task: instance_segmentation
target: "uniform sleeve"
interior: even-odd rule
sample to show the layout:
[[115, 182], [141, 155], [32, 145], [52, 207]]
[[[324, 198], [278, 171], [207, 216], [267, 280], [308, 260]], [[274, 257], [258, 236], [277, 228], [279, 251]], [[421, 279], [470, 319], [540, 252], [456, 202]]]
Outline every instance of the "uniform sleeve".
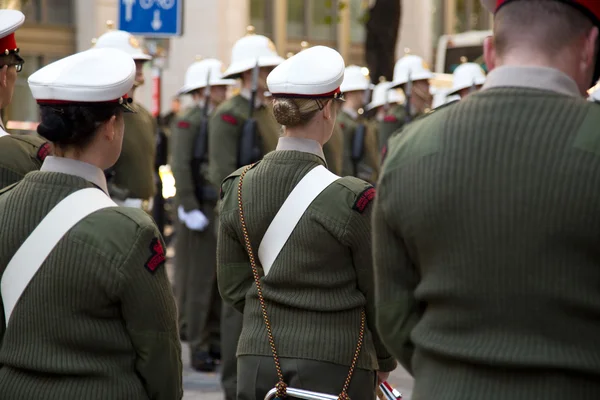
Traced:
[[410, 338], [411, 333], [421, 316], [414, 292], [419, 280], [418, 273], [409, 257], [404, 241], [387, 222], [395, 217], [386, 212], [385, 202], [393, 198], [383, 178], [378, 188], [373, 214], [373, 252], [375, 275], [377, 326], [383, 341], [395, 358], [399, 360], [406, 370], [412, 373], [411, 359], [414, 352], [414, 346]]
[[218, 236], [217, 253], [217, 275], [219, 291], [223, 300], [242, 313], [244, 309], [246, 294], [253, 284], [254, 281], [251, 267], [244, 243], [242, 243], [231, 224], [238, 221], [238, 214], [237, 210], [231, 210], [227, 212], [220, 212], [220, 224]]
[[371, 218], [371, 214], [372, 206], [368, 204], [375, 190], [371, 187], [364, 191], [359, 197], [356, 204], [361, 206], [360, 211], [352, 211], [346, 231], [347, 238], [352, 250], [353, 260], [358, 280], [358, 284], [359, 290], [366, 296], [366, 310], [367, 326], [372, 334], [379, 365], [379, 370], [385, 372], [393, 371], [396, 367], [397, 363], [388, 351], [380, 338], [376, 324], [375, 301], [375, 289], [372, 259]]
[[181, 399], [183, 395], [182, 386], [182, 373], [181, 350], [178, 333], [176, 308], [169, 280], [167, 276], [165, 264], [166, 255], [164, 242], [154, 225], [140, 229], [128, 256], [121, 268], [122, 282], [119, 292], [122, 312], [126, 327], [136, 352], [135, 368], [150, 398], [156, 400], [164, 400]]
[[176, 119], [173, 124], [172, 129], [173, 134], [172, 137], [173, 148], [172, 153], [172, 171], [175, 179], [177, 199], [187, 212], [200, 208], [195, 193], [194, 180], [193, 182], [191, 163], [195, 137], [198, 132], [199, 127], [185, 119]]
[[242, 122], [235, 116], [226, 112], [217, 112], [211, 119], [209, 126], [209, 172], [208, 172], [210, 183], [216, 188], [220, 188], [222, 181], [230, 174], [238, 168], [238, 152], [240, 132], [242, 128]]

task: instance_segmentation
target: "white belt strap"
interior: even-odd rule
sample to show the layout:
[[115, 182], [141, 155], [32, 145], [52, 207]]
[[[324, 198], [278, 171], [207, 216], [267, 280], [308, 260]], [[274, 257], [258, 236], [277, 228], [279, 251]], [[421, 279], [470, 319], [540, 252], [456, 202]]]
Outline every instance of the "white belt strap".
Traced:
[[260, 244], [258, 251], [258, 257], [264, 270], [264, 274], [267, 275], [276, 259], [299, 221], [309, 206], [321, 192], [340, 177], [332, 173], [323, 166], [318, 166], [305, 175], [288, 196], [284, 203], [269, 226]]
[[76, 224], [90, 214], [98, 210], [117, 205], [103, 192], [95, 187], [76, 191], [59, 202], [44, 218], [24, 242], [11, 259], [2, 277], [0, 284], [0, 291], [4, 307], [5, 321], [7, 325], [13, 310], [22, 294], [48, 256], [64, 235]]

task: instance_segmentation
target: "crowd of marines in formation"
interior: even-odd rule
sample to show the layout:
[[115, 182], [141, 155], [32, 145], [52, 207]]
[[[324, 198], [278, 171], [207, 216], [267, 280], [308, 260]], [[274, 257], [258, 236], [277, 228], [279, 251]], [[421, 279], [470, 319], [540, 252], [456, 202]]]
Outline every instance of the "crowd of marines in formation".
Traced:
[[[181, 361], [204, 373], [220, 370], [225, 399], [259, 399], [274, 385], [277, 397], [285, 396], [289, 382], [326, 392], [342, 389], [340, 397], [369, 398], [399, 362], [416, 379], [413, 399], [591, 399], [600, 397], [597, 336], [598, 294], [598, 186], [598, 108], [586, 92], [598, 79], [597, 50], [600, 4], [592, 1], [489, 0], [482, 3], [497, 15], [494, 35], [484, 45], [488, 77], [480, 65], [464, 61], [455, 69], [452, 88], [441, 92], [429, 84], [436, 77], [422, 58], [408, 52], [396, 62], [391, 82], [382, 77], [374, 85], [365, 66], [348, 65], [334, 49], [306, 44], [297, 55], [279, 56], [272, 41], [252, 29], [233, 46], [229, 66], [214, 58], [198, 58], [187, 70], [179, 96], [190, 96], [191, 104], [163, 128], [134, 97], [136, 88], [144, 83], [143, 67], [152, 59], [130, 33], [112, 29], [96, 39], [92, 51], [117, 50], [129, 56], [122, 66], [105, 59], [107, 77], [128, 71], [131, 86], [124, 91], [105, 83], [124, 110], [121, 156], [103, 170], [103, 178], [77, 173], [104, 191], [136, 226], [136, 232], [111, 214], [97, 222], [98, 230], [122, 227], [116, 245], [137, 255], [137, 240], [143, 237], [139, 260], [152, 275], [131, 274], [147, 292], [137, 289], [140, 319], [124, 315], [137, 356], [135, 365], [149, 399], [181, 398]], [[38, 170], [59, 173], [72, 168], [63, 160], [76, 139], [57, 136], [43, 113], [38, 136], [0, 131], [0, 222], [10, 223], [11, 204], [24, 197]], [[270, 272], [256, 237], [269, 233], [270, 221], [291, 191], [316, 167], [324, 167], [337, 178], [312, 204]], [[167, 247], [149, 217], [157, 191], [157, 142], [160, 128], [169, 132], [169, 162], [176, 182], [174, 286], [172, 290], [163, 270]], [[29, 82], [39, 106], [65, 118], [66, 106], [114, 103], [106, 98], [83, 100], [67, 88], [89, 85], [89, 75], [73, 83], [66, 74], [42, 71]], [[9, 105], [17, 74], [23, 63], [14, 36], [24, 17], [18, 12], [1, 10], [0, 23], [0, 107]], [[14, 333], [26, 326], [21, 314], [6, 313], [0, 328], [0, 388], [16, 391], [21, 377], [12, 347], [20, 345]], [[345, 347], [347, 337], [327, 337], [331, 324], [361, 326], [358, 350]], [[3, 272], [18, 247], [5, 234], [0, 263]], [[190, 346], [190, 360], [180, 360], [179, 339]], [[334, 322], [322, 321], [322, 338], [311, 336], [323, 314]], [[296, 271], [283, 271], [282, 262], [299, 260]], [[323, 263], [320, 278], [312, 281], [313, 264]], [[61, 399], [85, 392], [64, 388]], [[326, 386], [314, 376], [340, 378]], [[312, 137], [307, 125], [326, 133]], [[29, 295], [15, 309], [33, 304]], [[320, 339], [334, 348], [317, 350]], [[347, 265], [353, 266], [349, 279], [344, 281]], [[143, 310], [142, 300], [158, 309]], [[64, 264], [73, 261], [65, 247]], [[257, 267], [252, 247], [263, 265]], [[168, 370], [169, 381], [157, 373]], [[123, 294], [123, 304], [134, 294]]]

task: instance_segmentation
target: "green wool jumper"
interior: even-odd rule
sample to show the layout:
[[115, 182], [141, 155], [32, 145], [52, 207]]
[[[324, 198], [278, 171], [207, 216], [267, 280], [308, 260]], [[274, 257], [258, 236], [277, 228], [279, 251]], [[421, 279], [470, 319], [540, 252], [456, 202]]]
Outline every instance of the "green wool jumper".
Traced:
[[374, 214], [374, 251], [377, 293], [378, 327], [388, 348], [416, 378], [412, 400], [534, 400], [600, 400], [600, 106], [578, 98], [535, 88], [492, 87], [457, 103], [444, 107], [414, 122], [392, 140], [378, 188]]
[[[121, 207], [110, 207], [93, 213], [78, 223], [60, 240], [23, 293], [6, 328], [4, 313], [0, 312], [0, 400], [177, 400], [183, 396], [181, 380], [181, 352], [177, 329], [175, 304], [164, 265], [150, 262], [161, 259], [159, 248], [164, 252], [164, 242], [150, 217], [141, 210]], [[95, 186], [79, 176], [54, 172], [31, 172], [18, 184], [0, 195], [0, 275], [4, 273], [8, 263], [19, 247], [39, 223], [58, 202], [77, 190]]]
[[[259, 268], [264, 295], [272, 325], [273, 334], [280, 357], [315, 360], [350, 366], [358, 340], [362, 308], [366, 308], [367, 326], [364, 343], [357, 367], [368, 370], [392, 371], [396, 364], [381, 342], [375, 328], [373, 271], [371, 249], [371, 208], [369, 195], [375, 190], [367, 183], [351, 176], [338, 180], [325, 189], [313, 202], [302, 217], [267, 275]], [[224, 300], [244, 313], [244, 321], [238, 347], [238, 356], [254, 355], [265, 356], [272, 355], [251, 268], [245, 248], [238, 211], [237, 191], [240, 169], [225, 180], [222, 187], [223, 198], [220, 213], [221, 227], [218, 240], [217, 265], [219, 287]], [[325, 163], [321, 158], [311, 153], [289, 150], [279, 150], [270, 153], [245, 176], [243, 190], [243, 205], [249, 236], [256, 256], [261, 241], [269, 225], [292, 190], [310, 170]]]

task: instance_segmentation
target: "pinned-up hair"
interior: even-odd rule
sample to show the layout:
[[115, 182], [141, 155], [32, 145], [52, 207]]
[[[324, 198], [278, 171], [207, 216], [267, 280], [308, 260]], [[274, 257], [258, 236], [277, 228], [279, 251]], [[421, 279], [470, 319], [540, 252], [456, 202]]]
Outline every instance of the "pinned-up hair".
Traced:
[[305, 125], [320, 111], [324, 108], [326, 104], [333, 99], [297, 98], [278, 97], [273, 99], [273, 111], [275, 118], [279, 124], [288, 127], [293, 127]]
[[37, 128], [38, 134], [55, 144], [62, 147], [69, 146], [74, 146], [80, 148], [86, 147], [92, 140], [96, 131], [101, 124], [107, 121], [112, 117], [121, 115], [123, 110], [119, 104], [106, 103], [106, 104], [90, 106], [80, 105], [40, 105], [41, 121]]

